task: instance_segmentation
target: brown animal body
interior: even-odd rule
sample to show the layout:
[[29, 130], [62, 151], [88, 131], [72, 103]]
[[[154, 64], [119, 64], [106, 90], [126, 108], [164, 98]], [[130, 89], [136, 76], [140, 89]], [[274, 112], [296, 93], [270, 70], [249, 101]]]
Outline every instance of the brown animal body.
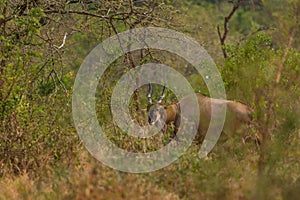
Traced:
[[[205, 137], [211, 121], [212, 116], [212, 112], [211, 108], [212, 106], [217, 109], [226, 103], [226, 117], [225, 122], [223, 128], [223, 132], [227, 135], [233, 134], [237, 133], [240, 134], [244, 142], [248, 136], [249, 128], [252, 118], [252, 109], [248, 106], [242, 103], [234, 101], [229, 100], [213, 99], [198, 93], [196, 95], [198, 102], [200, 115], [200, 119], [198, 127], [198, 133], [201, 139]], [[180, 125], [180, 109], [187, 109], [187, 112], [195, 112], [195, 109], [188, 105], [184, 103], [184, 98], [179, 104], [179, 102], [166, 106], [159, 103], [152, 106], [152, 107], [149, 111], [148, 121], [151, 126], [157, 123], [161, 123], [162, 120], [164, 120], [166, 124], [174, 123], [175, 127], [174, 132], [175, 139], [176, 137], [176, 133]], [[181, 105], [184, 108], [180, 108]]]

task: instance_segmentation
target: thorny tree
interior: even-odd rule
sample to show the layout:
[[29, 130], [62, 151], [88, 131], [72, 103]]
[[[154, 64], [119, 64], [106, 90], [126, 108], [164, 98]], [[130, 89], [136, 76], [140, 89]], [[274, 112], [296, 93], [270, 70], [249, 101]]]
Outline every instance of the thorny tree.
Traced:
[[[50, 0], [46, 1], [34, 0], [0, 0], [0, 120], [1, 144], [0, 167], [9, 166], [16, 174], [30, 168], [39, 167], [39, 161], [46, 158], [31, 156], [37, 154], [42, 149], [56, 158], [60, 158], [64, 150], [53, 147], [56, 143], [50, 141], [59, 141], [61, 137], [57, 132], [62, 132], [60, 126], [56, 124], [57, 118], [65, 118], [58, 113], [69, 113], [69, 107], [54, 111], [43, 112], [43, 106], [51, 105], [54, 109], [56, 104], [71, 105], [67, 97], [72, 89], [66, 82], [65, 78], [68, 74], [67, 60], [65, 56], [73, 37], [79, 34], [97, 35], [96, 40], [100, 41], [121, 31], [140, 26], [158, 25], [165, 22], [170, 3], [162, 0], [145, 1], [141, 0], [112, 1], [92, 0], [64, 0], [60, 1]], [[137, 65], [131, 54], [126, 54], [123, 63], [128, 68], [133, 68]], [[48, 133], [41, 133], [42, 127], [49, 129]], [[134, 94], [137, 101], [138, 101], [138, 93]], [[57, 134], [50, 134], [54, 130]]]

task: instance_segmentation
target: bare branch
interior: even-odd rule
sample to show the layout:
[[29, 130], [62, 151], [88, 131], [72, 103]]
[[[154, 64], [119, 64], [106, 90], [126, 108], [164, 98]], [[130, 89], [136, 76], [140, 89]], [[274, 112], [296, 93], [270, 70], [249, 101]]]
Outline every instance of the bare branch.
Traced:
[[[61, 14], [74, 14], [90, 16], [94, 17], [108, 20], [112, 19], [117, 20], [124, 20], [128, 18], [131, 13], [130, 12], [126, 12], [116, 13], [109, 16], [107, 15], [103, 15], [92, 13], [92, 12], [76, 10], [45, 10], [44, 13], [47, 14], [56, 14], [54, 13]], [[123, 17], [115, 17], [117, 16], [125, 16]]]
[[239, 7], [240, 7], [241, 3], [245, 0], [239, 0], [239, 1], [235, 3], [231, 11], [228, 16], [225, 17], [224, 22], [223, 28], [224, 30], [222, 35], [221, 32], [219, 24], [217, 27], [218, 34], [220, 41], [223, 54], [224, 58], [227, 58], [228, 56], [227, 52], [226, 51], [225, 43], [229, 30], [229, 22], [232, 17]]
[[256, 31], [252, 32], [250, 32], [247, 36], [243, 37], [238, 41], [241, 42], [245, 40], [258, 33], [262, 31], [265, 31], [271, 28], [267, 26], [263, 26], [259, 27]]
[[56, 49], [61, 49], [65, 44], [66, 39], [67, 35], [67, 31], [64, 36], [62, 44], [60, 46], [54, 45], [54, 47], [58, 48]]

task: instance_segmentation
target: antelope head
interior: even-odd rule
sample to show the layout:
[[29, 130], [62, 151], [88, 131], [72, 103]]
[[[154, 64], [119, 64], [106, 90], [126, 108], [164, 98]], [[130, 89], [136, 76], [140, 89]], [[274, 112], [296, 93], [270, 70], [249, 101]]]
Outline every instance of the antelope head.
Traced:
[[152, 87], [150, 83], [149, 84], [149, 88], [147, 98], [148, 96], [148, 108], [149, 112], [148, 117], [148, 122], [151, 126], [152, 125], [159, 123], [164, 123], [166, 118], [165, 109], [163, 105], [161, 105], [161, 103], [165, 96], [165, 86], [164, 84], [161, 96], [156, 104], [151, 103], [153, 102], [151, 97], [152, 95]]

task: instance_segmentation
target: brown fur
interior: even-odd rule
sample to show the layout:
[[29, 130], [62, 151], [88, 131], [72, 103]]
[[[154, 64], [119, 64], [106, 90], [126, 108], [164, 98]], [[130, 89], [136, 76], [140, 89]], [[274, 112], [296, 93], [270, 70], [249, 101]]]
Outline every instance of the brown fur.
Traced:
[[[247, 137], [250, 123], [251, 123], [253, 110], [248, 106], [242, 103], [229, 100], [213, 99], [198, 93], [196, 94], [199, 105], [200, 119], [198, 131], [202, 140], [205, 136], [209, 126], [212, 114], [211, 111], [211, 105], [215, 106], [217, 110], [222, 104], [226, 103], [226, 119], [224, 125], [223, 130], [226, 134], [239, 133], [243, 139]], [[177, 132], [180, 124], [180, 114], [179, 107], [179, 102], [167, 106], [163, 106], [166, 114], [166, 124], [174, 123], [175, 127], [174, 134]], [[188, 105], [184, 103], [184, 98], [180, 104], [185, 108], [180, 108], [181, 109], [188, 109], [187, 112], [194, 112], [194, 108], [192, 108]]]
[[177, 114], [178, 110], [177, 112], [178, 107], [177, 109], [177, 104], [172, 104], [167, 107], [165, 107], [166, 117], [166, 124], [169, 124], [175, 121], [176, 119]]

